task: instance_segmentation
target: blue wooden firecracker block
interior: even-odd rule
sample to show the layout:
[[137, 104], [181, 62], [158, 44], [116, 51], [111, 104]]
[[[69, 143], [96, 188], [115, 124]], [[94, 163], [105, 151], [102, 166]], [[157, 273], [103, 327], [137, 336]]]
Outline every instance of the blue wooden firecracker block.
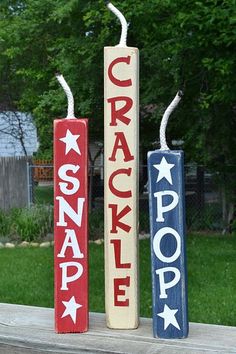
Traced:
[[182, 151], [157, 150], [148, 153], [149, 196], [151, 240], [152, 278], [153, 314], [153, 327], [154, 337], [167, 338], [183, 338], [188, 336], [187, 287], [186, 253], [185, 240], [185, 203], [184, 180], [184, 155]]

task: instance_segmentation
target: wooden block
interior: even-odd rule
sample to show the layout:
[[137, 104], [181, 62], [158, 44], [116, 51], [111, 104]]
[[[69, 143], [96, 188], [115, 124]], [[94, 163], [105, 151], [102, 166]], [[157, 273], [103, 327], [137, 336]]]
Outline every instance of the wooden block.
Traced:
[[148, 157], [149, 189], [150, 220], [151, 238], [152, 275], [153, 317], [153, 327], [154, 337], [167, 338], [183, 338], [188, 336], [187, 291], [186, 267], [185, 230], [185, 203], [184, 180], [184, 159], [182, 151], [159, 151], [149, 152]]
[[88, 123], [86, 119], [63, 119], [54, 121], [54, 222], [55, 252], [54, 256], [55, 266], [55, 328], [58, 333], [81, 332], [87, 331], [88, 327], [88, 203], [87, 184], [88, 156], [87, 152], [88, 148]]
[[104, 162], [105, 166], [104, 177], [105, 199], [105, 274], [105, 296], [107, 325], [111, 328], [128, 329], [136, 328], [138, 324], [138, 200], [138, 179], [139, 133], [139, 56], [137, 48], [106, 47], [104, 51], [105, 55], [104, 76], [104, 98], [105, 102], [104, 112], [105, 118], [104, 122], [105, 130]]

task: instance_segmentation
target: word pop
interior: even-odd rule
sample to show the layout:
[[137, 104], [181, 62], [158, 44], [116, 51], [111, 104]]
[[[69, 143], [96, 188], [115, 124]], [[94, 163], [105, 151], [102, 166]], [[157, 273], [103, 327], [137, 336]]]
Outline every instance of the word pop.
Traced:
[[185, 233], [185, 199], [183, 169], [183, 152], [179, 151], [158, 151], [148, 153], [149, 193], [150, 217], [151, 240], [153, 307], [153, 331], [155, 337], [166, 338], [185, 338], [188, 334], [187, 301], [186, 266]]
[[138, 182], [138, 89], [138, 49], [132, 48], [105, 47], [105, 88], [104, 92], [105, 106], [105, 138], [104, 154], [105, 170], [104, 174], [105, 180], [105, 297], [107, 325], [111, 328], [119, 328], [123, 329], [134, 328], [138, 327], [138, 291], [137, 264], [138, 208], [137, 204]]
[[87, 172], [88, 166], [87, 145], [88, 147], [87, 134], [88, 128], [86, 119], [64, 119], [54, 121], [54, 226], [55, 248], [54, 260], [55, 264], [55, 328], [58, 333], [79, 332], [85, 332], [88, 328], [88, 253], [87, 249], [88, 241], [88, 217]]

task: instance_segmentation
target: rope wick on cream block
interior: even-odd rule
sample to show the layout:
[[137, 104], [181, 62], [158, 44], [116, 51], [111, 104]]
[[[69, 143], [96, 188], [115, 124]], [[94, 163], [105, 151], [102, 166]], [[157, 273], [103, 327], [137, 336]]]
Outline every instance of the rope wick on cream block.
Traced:
[[116, 15], [120, 21], [122, 29], [121, 34], [120, 41], [117, 47], [127, 47], [127, 39], [128, 25], [126, 20], [124, 16], [111, 2], [107, 1], [105, 1], [106, 5], [107, 5], [108, 9]]

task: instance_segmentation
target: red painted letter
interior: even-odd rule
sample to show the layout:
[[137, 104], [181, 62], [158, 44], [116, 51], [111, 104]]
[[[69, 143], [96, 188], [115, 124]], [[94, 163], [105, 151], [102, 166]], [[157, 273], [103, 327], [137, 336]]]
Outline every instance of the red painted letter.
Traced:
[[[117, 96], [119, 97], [110, 98], [106, 101], [111, 104], [111, 121], [110, 126], [117, 126], [117, 124], [116, 120], [119, 120], [128, 126], [130, 122], [132, 120], [124, 115], [128, 112], [129, 112], [133, 105], [133, 101], [130, 97], [122, 96]], [[122, 108], [116, 109], [116, 102], [119, 102], [124, 100], [125, 104]]]
[[115, 188], [113, 184], [113, 181], [116, 176], [122, 174], [126, 174], [124, 175], [130, 176], [132, 171], [132, 169], [130, 168], [126, 169], [120, 169], [112, 173], [109, 179], [109, 188], [112, 193], [116, 196], [120, 198], [128, 198], [132, 197], [132, 193], [131, 190], [127, 191], [121, 191]]
[[111, 240], [110, 243], [114, 245], [115, 261], [116, 268], [131, 268], [131, 263], [121, 263], [121, 240]]
[[130, 286], [130, 277], [125, 277], [127, 278], [118, 278], [114, 279], [114, 306], [129, 306], [129, 299], [123, 300], [125, 301], [120, 301], [118, 300], [118, 296], [124, 296], [125, 294], [125, 290], [121, 290], [120, 287], [121, 286], [131, 287]]
[[119, 214], [117, 213], [118, 207], [116, 204], [109, 204], [108, 207], [112, 209], [112, 229], [109, 231], [112, 233], [118, 233], [117, 227], [121, 228], [123, 230], [128, 233], [129, 232], [131, 228], [129, 225], [125, 224], [119, 220], [122, 218], [131, 211], [131, 208], [128, 206], [125, 207]]
[[129, 56], [125, 57], [121, 57], [114, 60], [109, 66], [108, 71], [108, 75], [111, 82], [117, 86], [124, 87], [132, 86], [132, 81], [131, 79], [127, 80], [120, 80], [114, 77], [113, 73], [112, 72], [114, 66], [119, 63], [126, 63], [128, 66], [130, 63], [130, 61], [131, 57]]
[[123, 151], [124, 157], [124, 162], [128, 162], [129, 161], [134, 160], [134, 156], [131, 155], [127, 142], [125, 136], [123, 132], [117, 132], [116, 134], [115, 132], [116, 139], [115, 141], [113, 150], [112, 155], [109, 159], [111, 161], [116, 161], [116, 153], [118, 149], [121, 149]]

